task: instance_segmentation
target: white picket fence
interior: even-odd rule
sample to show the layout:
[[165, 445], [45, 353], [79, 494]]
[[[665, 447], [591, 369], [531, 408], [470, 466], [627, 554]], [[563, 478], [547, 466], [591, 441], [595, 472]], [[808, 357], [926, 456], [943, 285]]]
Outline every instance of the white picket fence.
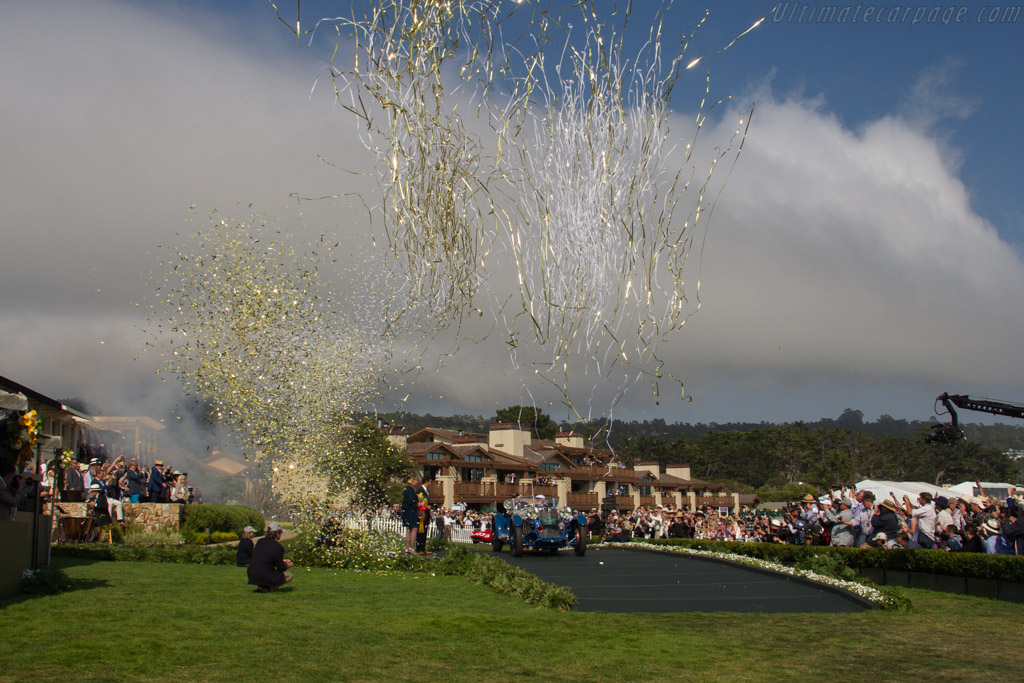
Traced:
[[[386, 518], [380, 516], [372, 518], [350, 518], [346, 520], [347, 527], [359, 529], [370, 529], [394, 533], [403, 538], [405, 537], [405, 529], [402, 525], [400, 520], [394, 517]], [[450, 530], [450, 540], [459, 543], [472, 543], [471, 535], [473, 528], [466, 528], [461, 525], [451, 525]], [[428, 532], [428, 539], [441, 536], [435, 521], [431, 520]]]

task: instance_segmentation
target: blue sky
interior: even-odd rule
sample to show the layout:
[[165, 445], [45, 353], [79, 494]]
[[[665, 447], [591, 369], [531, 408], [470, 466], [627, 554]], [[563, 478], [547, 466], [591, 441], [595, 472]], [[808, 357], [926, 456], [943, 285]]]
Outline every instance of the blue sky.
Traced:
[[[977, 22], [983, 3], [955, 5], [971, 23], [912, 22], [917, 7], [945, 9], [951, 5], [885, 6], [908, 10], [905, 22], [815, 22], [770, 18], [725, 52], [709, 56], [686, 75], [672, 102], [685, 132], [710, 69], [713, 95], [734, 97], [715, 113], [702, 136], [709, 146], [726, 141], [737, 111], [756, 106], [746, 145], [715, 210], [700, 269], [703, 307], [664, 351], [671, 367], [684, 379], [691, 402], [660, 399], [639, 385], [618, 406], [618, 417], [694, 422], [811, 420], [837, 416], [846, 408], [913, 419], [930, 417], [933, 397], [945, 391], [1024, 402], [1024, 367], [1017, 358], [1024, 327], [1023, 200], [1019, 188], [1022, 34], [1024, 18], [1007, 5], [1012, 23]], [[0, 71], [7, 90], [0, 108], [14, 136], [0, 165], [6, 217], [0, 288], [21, 293], [0, 303], [0, 341], [10, 353], [0, 373], [50, 395], [90, 397], [107, 412], [166, 411], [170, 397], [139, 354], [139, 297], [155, 249], [188, 225], [189, 207], [226, 210], [249, 205], [285, 223], [303, 222], [357, 241], [369, 231], [358, 202], [296, 205], [289, 195], [320, 196], [354, 189], [316, 157], [362, 163], [358, 138], [322, 83], [309, 95], [322, 63], [291, 37], [263, 0], [150, 2], [60, 1], [12, 4], [0, 33]], [[407, 409], [437, 413], [491, 413], [490, 408], [534, 400], [558, 417], [562, 408], [512, 368], [500, 346], [461, 347], [458, 365], [421, 380]], [[690, 58], [721, 48], [772, 8], [771, 2], [715, 2], [690, 48]], [[695, 25], [705, 5], [677, 1], [663, 35]], [[336, 4], [302, 3], [306, 17], [337, 13]], [[639, 2], [633, 30], [646, 33], [642, 15], [651, 4]], [[592, 409], [601, 415], [608, 398], [597, 392]], [[833, 3], [840, 9], [882, 5]]]

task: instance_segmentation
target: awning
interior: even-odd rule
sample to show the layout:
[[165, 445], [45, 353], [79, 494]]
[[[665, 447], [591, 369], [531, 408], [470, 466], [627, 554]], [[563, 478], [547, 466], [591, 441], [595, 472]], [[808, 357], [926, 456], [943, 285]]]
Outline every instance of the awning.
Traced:
[[28, 399], [23, 393], [10, 393], [0, 390], [0, 408], [8, 410], [14, 410], [23, 411], [28, 410]]

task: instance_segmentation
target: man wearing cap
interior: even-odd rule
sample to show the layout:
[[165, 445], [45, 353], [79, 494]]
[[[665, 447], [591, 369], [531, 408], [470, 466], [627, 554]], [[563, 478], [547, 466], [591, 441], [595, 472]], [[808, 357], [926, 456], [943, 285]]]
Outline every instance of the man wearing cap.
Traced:
[[286, 570], [292, 566], [291, 561], [284, 559], [284, 549], [279, 540], [284, 530], [277, 522], [273, 522], [268, 525], [264, 536], [256, 545], [247, 572], [250, 585], [257, 585], [257, 593], [268, 593], [274, 588], [279, 587], [292, 580], [292, 574]]
[[851, 509], [853, 526], [857, 533], [854, 546], [859, 547], [863, 546], [872, 533], [872, 529], [871, 522], [876, 510], [874, 506], [875, 501], [874, 494], [870, 491], [858, 492], [861, 496], [858, 510], [857, 507]]
[[160, 496], [162, 492], [167, 486], [164, 479], [162, 468], [164, 464], [162, 460], [156, 460], [153, 466], [149, 477], [147, 489], [151, 503], [156, 503], [160, 502]]
[[253, 537], [255, 532], [255, 528], [248, 525], [244, 527], [241, 538], [238, 544], [236, 552], [236, 562], [237, 566], [248, 567], [252, 560], [254, 549]]
[[96, 473], [99, 466], [99, 460], [96, 458], [92, 458], [82, 474], [83, 482], [83, 490], [89, 491], [93, 482], [96, 478]]
[[836, 521], [832, 528], [831, 537], [831, 545], [849, 547], [854, 545], [856, 534], [859, 529], [858, 525], [855, 524], [853, 515], [851, 511], [852, 503], [851, 499], [843, 498], [838, 501], [838, 505], [839, 511], [836, 515]]

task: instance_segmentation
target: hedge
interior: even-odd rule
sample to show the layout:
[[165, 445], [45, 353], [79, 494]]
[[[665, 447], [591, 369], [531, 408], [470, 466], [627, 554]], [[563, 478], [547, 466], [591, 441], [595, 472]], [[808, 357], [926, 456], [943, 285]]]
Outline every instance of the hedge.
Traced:
[[829, 554], [836, 557], [853, 569], [867, 568], [897, 570], [969, 578], [996, 579], [1009, 582], [1024, 583], [1024, 557], [965, 552], [953, 552], [919, 549], [912, 550], [871, 548], [863, 549], [844, 547], [789, 545], [762, 543], [715, 541], [695, 539], [634, 539], [634, 541], [660, 545], [681, 546], [748, 556], [792, 566], [815, 555]]
[[184, 506], [184, 522], [181, 530], [185, 538], [191, 541], [201, 532], [205, 537], [207, 529], [211, 532], [220, 532], [231, 533], [237, 539], [245, 526], [252, 526], [261, 534], [266, 524], [262, 513], [251, 507], [239, 505], [196, 504]]
[[430, 567], [436, 573], [462, 576], [479, 584], [484, 585], [507, 595], [521, 599], [531, 604], [560, 611], [567, 611], [572, 609], [576, 602], [576, 597], [569, 588], [548, 583], [536, 576], [520, 568], [511, 565], [499, 558], [492, 555], [476, 552], [471, 552], [459, 546], [449, 545], [448, 552]]
[[58, 557], [72, 557], [100, 561], [145, 561], [186, 564], [236, 565], [236, 552], [234, 548], [221, 547], [181, 546], [130, 546], [96, 543], [83, 543], [81, 544], [64, 544], [54, 548], [54, 555]]

